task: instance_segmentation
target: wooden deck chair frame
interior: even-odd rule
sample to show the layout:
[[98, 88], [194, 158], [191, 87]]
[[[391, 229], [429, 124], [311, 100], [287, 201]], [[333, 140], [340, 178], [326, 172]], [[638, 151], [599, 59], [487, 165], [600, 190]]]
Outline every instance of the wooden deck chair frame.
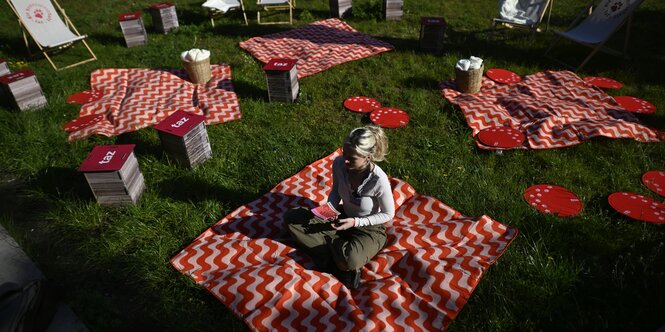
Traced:
[[[230, 11], [236, 11], [238, 8], [232, 8], [225, 12], [211, 8], [207, 8], [209, 15], [212, 28], [216, 26], [214, 21], [215, 17], [219, 17], [220, 16], [225, 15]], [[243, 0], [237, 0], [240, 4], [240, 10], [242, 13], [245, 22], [245, 26], [248, 26], [248, 21], [244, 5]]]
[[[89, 62], [97, 60], [96, 56], [85, 40], [88, 35], [81, 35], [68, 17], [63, 9], [56, 0], [49, 0], [54, 6], [62, 17], [61, 19], [67, 28], [73, 31], [80, 39], [58, 45], [51, 47], [45, 47], [40, 44], [35, 36], [30, 31], [27, 25], [22, 21], [21, 16], [11, 0], [6, 0], [6, 1], [17, 17], [19, 25], [22, 31], [24, 41], [29, 54], [32, 55], [32, 53], [28, 36], [29, 35], [37, 46], [39, 50], [45, 57], [54, 69], [58, 71], [70, 68]], [[77, 41], [81, 41], [92, 57], [82, 61], [62, 67], [58, 67], [47, 53], [61, 50], [70, 46]]]
[[[621, 22], [608, 34], [607, 38], [596, 43], [587, 43], [572, 39], [569, 38], [559, 32], [554, 31], [558, 36], [546, 51], [544, 55], [547, 58], [559, 63], [576, 72], [584, 67], [591, 59], [594, 55], [600, 51], [613, 55], [629, 59], [627, 52], [630, 33], [630, 29], [634, 12], [644, 0], [637, 0], [636, 4]], [[556, 58], [552, 57], [549, 53], [559, 41], [560, 41], [565, 37], [572, 41], [588, 47], [592, 49], [589, 55], [582, 61], [580, 65], [576, 66], [571, 65]], [[591, 1], [580, 13], [571, 24], [567, 27], [566, 31], [569, 31], [573, 28], [578, 26], [583, 21], [593, 13], [594, 8], [600, 8], [598, 7], [604, 3], [603, 1], [599, 6], [594, 5], [595, 1]], [[605, 46], [606, 42], [619, 30], [625, 25], [626, 26], [623, 49], [620, 51]]]
[[[293, 11], [296, 5], [296, 0], [287, 0], [283, 3], [277, 4], [262, 4], [260, 0], [257, 1], [257, 6], [260, 6], [257, 10], [257, 20], [258, 24], [292, 24]], [[279, 10], [283, 11], [288, 10], [289, 12], [289, 21], [273, 21], [271, 22], [261, 21], [261, 11], [262, 9], [266, 11]]]
[[500, 18], [494, 18], [492, 21], [492, 28], [496, 28], [497, 25], [502, 25], [510, 28], [514, 27], [523, 29], [527, 29], [533, 32], [539, 32], [542, 30], [537, 26], [541, 24], [546, 14], [547, 16], [546, 26], [544, 31], [547, 31], [549, 28], [551, 13], [553, 6], [554, 0], [543, 0], [547, 2], [540, 14], [537, 22], [530, 24], [522, 24], [518, 23], [508, 20]]

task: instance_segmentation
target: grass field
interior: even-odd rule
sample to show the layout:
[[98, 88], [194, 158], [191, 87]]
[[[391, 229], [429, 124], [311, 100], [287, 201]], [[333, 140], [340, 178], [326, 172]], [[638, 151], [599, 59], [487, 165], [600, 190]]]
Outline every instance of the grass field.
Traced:
[[[507, 151], [502, 156], [477, 149], [460, 109], [441, 98], [436, 82], [454, 77], [453, 63], [472, 54], [484, 58], [487, 68], [501, 67], [523, 74], [563, 68], [541, 56], [554, 37], [550, 31], [530, 36], [520, 31], [489, 32], [490, 19], [497, 15], [496, 0], [406, 1], [404, 20], [389, 23], [380, 18], [381, 0], [354, 0], [354, 16], [345, 20], [355, 29], [395, 45], [395, 51], [340, 65], [300, 80], [301, 96], [296, 104], [269, 104], [265, 79], [260, 63], [237, 45], [250, 37], [286, 30], [290, 26], [257, 26], [254, 2], [246, 1], [250, 26], [243, 26], [239, 14], [226, 15], [212, 28], [200, 7], [201, 1], [184, 0], [176, 2], [181, 29], [165, 36], [150, 31], [148, 46], [125, 48], [116, 15], [141, 10], [147, 27], [151, 27], [147, 0], [95, 2], [60, 0], [80, 32], [90, 35], [89, 41], [100, 60], [58, 73], [42, 58], [28, 58], [16, 19], [6, 3], [0, 3], [0, 57], [8, 59], [13, 71], [25, 65], [34, 70], [49, 101], [49, 107], [33, 112], [16, 113], [9, 105], [5, 94], [0, 110], [0, 220], [56, 286], [64, 299], [92, 331], [150, 330], [243, 331], [247, 327], [209, 293], [172, 268], [167, 261], [205, 229], [242, 204], [250, 202], [308, 164], [336, 150], [347, 131], [368, 121], [360, 115], [343, 110], [342, 102], [350, 96], [365, 95], [408, 112], [412, 122], [405, 128], [387, 131], [392, 151], [382, 166], [388, 174], [406, 180], [420, 192], [435, 197], [468, 216], [486, 215], [520, 230], [519, 235], [499, 261], [489, 269], [461, 313], [449, 328], [453, 331], [576, 330], [654, 331], [665, 322], [665, 226], [632, 221], [611, 210], [606, 197], [614, 191], [632, 191], [662, 200], [643, 186], [639, 179], [645, 171], [665, 168], [665, 144], [595, 138], [574, 147], [535, 151]], [[89, 89], [89, 73], [97, 68], [180, 67], [179, 53], [192, 47], [211, 49], [213, 62], [230, 64], [243, 115], [242, 120], [208, 127], [214, 158], [193, 171], [179, 167], [163, 154], [156, 131], [149, 128], [111, 138], [97, 136], [70, 144], [61, 126], [78, 115], [79, 106], [64, 103], [69, 94]], [[613, 95], [632, 95], [649, 101], [659, 108], [654, 115], [639, 116], [648, 125], [665, 131], [665, 81], [661, 75], [665, 64], [665, 30], [659, 28], [665, 13], [665, 1], [646, 0], [634, 17], [630, 41], [631, 61], [599, 53], [579, 75], [609, 76], [626, 84], [621, 90], [607, 92]], [[77, 168], [96, 144], [137, 143], [136, 152], [148, 187], [138, 206], [119, 209], [98, 207]], [[560, 184], [578, 194], [585, 205], [580, 216], [565, 219], [543, 214], [529, 207], [521, 197], [525, 188], [538, 183]], [[420, 16], [444, 16], [449, 23], [445, 55], [438, 56], [417, 51]], [[580, 0], [556, 0], [550, 27], [564, 30], [586, 3]], [[295, 26], [328, 18], [328, 1], [298, 1]], [[564, 43], [555, 51], [565, 59], [581, 59], [585, 48]], [[78, 47], [56, 56], [55, 60], [69, 60], [82, 50]], [[611, 43], [620, 45], [622, 33]]]

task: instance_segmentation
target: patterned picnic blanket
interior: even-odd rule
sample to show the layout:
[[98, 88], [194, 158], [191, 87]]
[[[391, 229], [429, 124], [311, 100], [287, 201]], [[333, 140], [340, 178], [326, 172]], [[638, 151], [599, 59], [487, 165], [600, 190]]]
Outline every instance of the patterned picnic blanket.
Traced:
[[91, 89], [102, 94], [101, 98], [83, 105], [78, 118], [96, 114], [104, 114], [101, 120], [69, 133], [68, 141], [72, 141], [86, 138], [94, 134], [113, 136], [147, 127], [158, 123], [176, 111], [181, 110], [206, 116], [205, 124], [221, 123], [241, 119], [241, 114], [237, 96], [232, 85], [230, 65], [211, 65], [212, 79], [205, 84], [194, 84], [188, 81], [186, 70], [172, 69], [146, 69], [142, 68], [122, 69], [98, 69], [91, 73]]
[[[484, 76], [480, 94], [463, 94], [457, 91], [454, 80], [440, 82], [441, 95], [451, 102], [459, 105], [474, 136], [483, 129], [495, 126], [508, 126], [522, 131], [527, 136], [524, 145], [517, 148], [543, 149], [563, 147], [578, 144], [592, 137], [599, 136], [614, 138], [631, 138], [641, 142], [659, 142], [665, 140], [665, 134], [642, 124], [637, 117], [620, 106], [611, 96], [587, 83], [570, 71], [545, 71], [526, 76], [521, 82], [510, 84], [497, 84]], [[477, 142], [480, 148], [491, 149]]]
[[256, 331], [383, 331], [396, 330], [431, 331], [445, 329], [462, 309], [487, 268], [495, 262], [517, 235], [517, 230], [506, 226], [488, 217], [466, 217], [435, 198], [419, 194], [407, 182], [391, 178], [397, 209], [395, 219], [387, 226], [388, 244], [362, 271], [362, 286], [351, 291], [331, 275], [314, 270], [314, 263], [303, 251], [298, 249], [283, 226], [282, 215], [287, 209], [299, 206], [314, 207], [326, 200], [332, 184], [331, 171], [332, 161], [342, 153], [338, 151], [308, 166], [295, 175], [283, 181], [262, 197], [237, 209], [204, 232], [192, 243], [171, 259], [172, 265], [208, 290]]
[[314, 74], [339, 64], [363, 58], [394, 49], [392, 45], [359, 32], [344, 22], [336, 18], [319, 21], [291, 30], [259, 37], [255, 37], [240, 43], [240, 47], [248, 51], [256, 58], [264, 63], [273, 58], [286, 58], [299, 60], [296, 65], [299, 78]]

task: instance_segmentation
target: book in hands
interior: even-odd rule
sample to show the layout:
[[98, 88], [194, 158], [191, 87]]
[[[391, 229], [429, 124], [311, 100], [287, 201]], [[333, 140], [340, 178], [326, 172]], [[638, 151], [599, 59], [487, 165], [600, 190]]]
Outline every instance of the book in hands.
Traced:
[[310, 210], [317, 217], [323, 220], [328, 220], [333, 219], [340, 215], [340, 212], [336, 210], [330, 202], [327, 202], [326, 204], [319, 206]]

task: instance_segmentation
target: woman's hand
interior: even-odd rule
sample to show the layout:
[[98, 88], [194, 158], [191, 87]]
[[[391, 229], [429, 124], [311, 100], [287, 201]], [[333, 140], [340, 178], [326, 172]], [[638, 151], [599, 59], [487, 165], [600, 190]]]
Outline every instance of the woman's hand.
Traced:
[[346, 218], [342, 219], [338, 219], [335, 221], [331, 223], [332, 228], [339, 231], [349, 229], [355, 226], [355, 219], [353, 218]]

